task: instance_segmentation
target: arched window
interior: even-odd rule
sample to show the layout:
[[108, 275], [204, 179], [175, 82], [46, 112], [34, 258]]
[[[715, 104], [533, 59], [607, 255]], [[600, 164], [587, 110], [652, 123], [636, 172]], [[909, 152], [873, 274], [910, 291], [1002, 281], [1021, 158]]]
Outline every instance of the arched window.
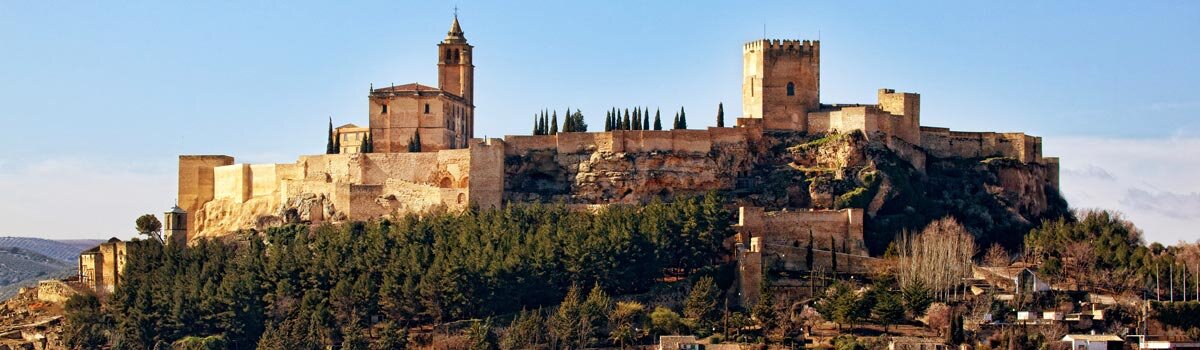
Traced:
[[429, 114], [430, 112], [430, 106], [427, 102], [425, 105], [424, 103], [424, 112], [425, 114]]
[[460, 51], [457, 49], [455, 49], [454, 52], [453, 62], [456, 63], [461, 63], [460, 56]]
[[451, 57], [452, 52], [451, 49], [447, 48], [445, 52], [444, 59], [446, 63], [451, 63], [452, 55]]
[[787, 89], [787, 96], [794, 96], [795, 94], [795, 87], [793, 83], [792, 82], [788, 82], [786, 89]]

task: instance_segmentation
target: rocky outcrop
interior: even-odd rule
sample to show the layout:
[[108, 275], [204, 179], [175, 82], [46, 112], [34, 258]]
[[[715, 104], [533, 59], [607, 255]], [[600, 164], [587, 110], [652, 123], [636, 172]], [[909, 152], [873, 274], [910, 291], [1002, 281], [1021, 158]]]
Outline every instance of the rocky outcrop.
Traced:
[[739, 174], [747, 172], [753, 167], [754, 155], [749, 152], [747, 145], [719, 144], [709, 153], [661, 151], [641, 153], [587, 152], [562, 154], [552, 151], [533, 151], [506, 159], [505, 201], [510, 202], [561, 202], [572, 204], [639, 203], [646, 202], [654, 198], [670, 199], [682, 195], [694, 195], [713, 190], [726, 191], [735, 188]]

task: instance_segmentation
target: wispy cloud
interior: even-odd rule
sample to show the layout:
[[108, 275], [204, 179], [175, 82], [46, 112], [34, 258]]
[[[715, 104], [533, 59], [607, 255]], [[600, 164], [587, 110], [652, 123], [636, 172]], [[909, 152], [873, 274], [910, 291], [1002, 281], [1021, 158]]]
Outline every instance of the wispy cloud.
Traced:
[[1200, 172], [1200, 138], [1178, 136], [1154, 138], [1045, 137], [1045, 155], [1061, 157], [1061, 189], [1071, 206], [1078, 208], [1098, 208], [1119, 211], [1144, 230], [1147, 241], [1174, 242], [1181, 240], [1195, 240], [1200, 224], [1200, 183], [1195, 176]]
[[1113, 175], [1103, 168], [1090, 164], [1088, 164], [1080, 168], [1073, 168], [1063, 169], [1062, 173], [1070, 176], [1085, 177], [1090, 177], [1110, 181], [1114, 181], [1117, 179]]
[[1193, 192], [1189, 193], [1151, 192], [1138, 188], [1132, 188], [1127, 191], [1125, 197], [1120, 200], [1120, 204], [1127, 207], [1155, 212], [1174, 218], [1184, 220], [1191, 220], [1200, 218], [1200, 193]]

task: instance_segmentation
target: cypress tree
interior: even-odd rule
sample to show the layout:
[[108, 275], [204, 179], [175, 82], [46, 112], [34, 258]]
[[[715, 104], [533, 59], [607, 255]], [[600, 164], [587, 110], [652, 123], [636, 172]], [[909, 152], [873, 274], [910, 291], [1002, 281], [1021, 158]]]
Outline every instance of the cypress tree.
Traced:
[[641, 128], [641, 112], [640, 108], [635, 108], [634, 113], [633, 111], [633, 116], [631, 128], [633, 130], [640, 130]]
[[408, 152], [421, 152], [421, 148], [422, 148], [421, 144], [420, 135], [419, 131], [415, 131], [413, 136], [410, 140], [408, 147]]
[[556, 111], [554, 111], [552, 117], [550, 125], [550, 129], [549, 134], [552, 135], [556, 135], [558, 132], [558, 122], [557, 115]]
[[605, 122], [604, 131], [611, 131], [611, 114], [608, 112], [606, 112]]
[[624, 111], [624, 117], [622, 121], [622, 125], [621, 129], [624, 130], [630, 130], [631, 123], [630, 122], [631, 118], [629, 110], [626, 108]]
[[532, 135], [539, 135], [540, 131], [539, 115], [535, 114], [534, 119], [534, 124], [532, 132]]
[[724, 120], [723, 103], [719, 103], [717, 115], [717, 127], [724, 127]]
[[569, 107], [568, 107], [564, 115], [564, 119], [563, 126], [561, 132], [569, 132], [574, 131], [572, 124], [573, 122]]
[[830, 239], [831, 243], [829, 251], [831, 255], [831, 269], [832, 273], [836, 276], [837, 272], [837, 258], [835, 248], [834, 250], [836, 240], [832, 236]]
[[643, 118], [642, 119], [643, 123], [642, 126], [642, 130], [650, 130], [650, 128], [649, 113], [648, 108], [644, 108]]
[[327, 147], [326, 154], [336, 154], [335, 142], [334, 131], [332, 124], [332, 120], [330, 116], [329, 120], [327, 138]]
[[679, 119], [679, 129], [687, 129], [686, 113], [683, 107], [681, 107], [681, 109]]
[[805, 257], [806, 266], [810, 271], [814, 269], [813, 263], [814, 265], [814, 243], [813, 245], [814, 240], [813, 233], [811, 229], [809, 229], [809, 239], [806, 246], [806, 259]]
[[660, 110], [656, 109], [655, 117], [654, 119], [653, 130], [662, 130], [662, 125], [660, 115]]
[[372, 147], [371, 134], [368, 132], [360, 145], [359, 150], [360, 153], [372, 153]]
[[674, 119], [672, 129], [679, 129], [679, 113], [677, 112], [674, 117]]

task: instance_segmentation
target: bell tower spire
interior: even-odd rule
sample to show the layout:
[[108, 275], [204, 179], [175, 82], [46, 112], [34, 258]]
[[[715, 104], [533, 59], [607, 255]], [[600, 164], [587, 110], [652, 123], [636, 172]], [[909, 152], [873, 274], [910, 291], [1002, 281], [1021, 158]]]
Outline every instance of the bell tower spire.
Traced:
[[438, 44], [439, 58], [438, 64], [439, 78], [439, 90], [462, 98], [468, 106], [467, 117], [467, 138], [473, 138], [473, 89], [474, 67], [472, 61], [472, 55], [473, 47], [468, 43], [460, 24], [458, 17], [458, 11], [456, 6], [452, 23], [445, 39]]

